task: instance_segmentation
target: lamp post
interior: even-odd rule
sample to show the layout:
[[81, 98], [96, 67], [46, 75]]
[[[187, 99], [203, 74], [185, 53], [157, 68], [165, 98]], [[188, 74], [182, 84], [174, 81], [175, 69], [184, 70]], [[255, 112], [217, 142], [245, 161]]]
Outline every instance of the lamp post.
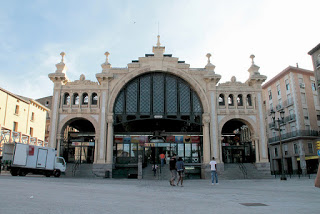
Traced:
[[287, 180], [287, 179], [284, 173], [284, 167], [283, 152], [282, 147], [281, 130], [281, 123], [284, 123], [284, 113], [286, 113], [282, 110], [278, 113], [280, 113], [280, 118], [275, 119], [275, 111], [272, 109], [270, 113], [274, 124], [275, 125], [275, 129], [279, 132], [279, 137], [280, 151], [281, 157], [280, 155], [281, 161], [281, 175], [280, 180]]

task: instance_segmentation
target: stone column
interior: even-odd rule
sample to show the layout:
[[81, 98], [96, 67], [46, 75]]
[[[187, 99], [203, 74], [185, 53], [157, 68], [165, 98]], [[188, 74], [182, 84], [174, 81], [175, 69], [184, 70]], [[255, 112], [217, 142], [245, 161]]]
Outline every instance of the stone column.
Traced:
[[63, 141], [64, 138], [62, 134], [57, 134], [57, 146], [56, 144], [57, 150], [57, 157], [59, 157], [61, 153], [60, 149], [61, 141]]
[[252, 139], [253, 144], [254, 142], [255, 148], [255, 152], [256, 162], [260, 162], [260, 158], [259, 145], [259, 141], [256, 139]]
[[297, 173], [298, 169], [298, 165], [297, 160], [295, 156], [293, 156], [292, 158], [291, 156], [292, 162], [292, 167], [293, 173]]
[[302, 172], [303, 175], [307, 174], [306, 162], [305, 157], [305, 151], [303, 146], [303, 142], [301, 139], [299, 142], [299, 151], [300, 161], [300, 165]]
[[107, 145], [107, 162], [105, 163], [109, 164], [113, 164], [113, 115], [108, 115], [108, 120], [107, 118], [108, 124], [108, 128]]
[[107, 91], [103, 91], [101, 96], [101, 104], [100, 123], [100, 134], [98, 142], [99, 142], [98, 147], [97, 145], [98, 150], [97, 155], [98, 153], [97, 163], [99, 163], [104, 164], [106, 160], [106, 109], [108, 96]]
[[210, 162], [210, 130], [209, 132], [210, 116], [208, 115], [204, 115], [203, 118], [203, 154], [204, 158], [203, 161], [206, 165], [207, 164]]

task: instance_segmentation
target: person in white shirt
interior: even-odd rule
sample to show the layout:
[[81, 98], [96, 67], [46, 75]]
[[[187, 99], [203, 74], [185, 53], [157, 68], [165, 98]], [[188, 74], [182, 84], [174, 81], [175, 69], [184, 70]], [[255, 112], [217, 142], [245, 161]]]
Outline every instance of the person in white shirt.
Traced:
[[210, 162], [211, 168], [211, 173], [212, 185], [215, 185], [214, 179], [216, 182], [217, 185], [218, 183], [218, 177], [216, 169], [216, 162], [214, 156]]

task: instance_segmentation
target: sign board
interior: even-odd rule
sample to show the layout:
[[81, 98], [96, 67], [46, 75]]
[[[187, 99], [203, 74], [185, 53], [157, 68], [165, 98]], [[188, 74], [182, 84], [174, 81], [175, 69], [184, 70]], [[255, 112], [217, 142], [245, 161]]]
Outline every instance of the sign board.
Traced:
[[316, 147], [319, 151], [320, 149], [320, 141], [317, 141], [316, 143]]
[[320, 150], [317, 151], [318, 156], [320, 156]]

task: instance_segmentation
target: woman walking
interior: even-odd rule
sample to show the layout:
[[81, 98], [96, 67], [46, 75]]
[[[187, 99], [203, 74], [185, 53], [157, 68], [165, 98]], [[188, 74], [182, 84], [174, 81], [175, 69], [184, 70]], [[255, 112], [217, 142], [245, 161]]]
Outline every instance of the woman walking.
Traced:
[[176, 166], [179, 177], [178, 179], [177, 186], [179, 185], [179, 180], [182, 188], [183, 186], [183, 180], [185, 167], [184, 164], [182, 157], [179, 157], [178, 161], [176, 162]]

